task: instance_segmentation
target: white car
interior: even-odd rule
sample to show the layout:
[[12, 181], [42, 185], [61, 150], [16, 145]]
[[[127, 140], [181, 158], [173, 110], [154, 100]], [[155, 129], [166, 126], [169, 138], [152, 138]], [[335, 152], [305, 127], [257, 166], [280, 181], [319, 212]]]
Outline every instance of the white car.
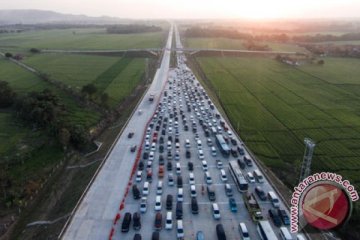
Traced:
[[155, 211], [161, 211], [161, 206], [162, 208], [161, 201], [161, 196], [159, 195], [156, 196], [155, 206], [155, 208], [154, 206]]
[[168, 185], [170, 186], [174, 186], [174, 178], [173, 173], [169, 173], [168, 176]]
[[195, 180], [194, 175], [191, 171], [189, 174], [189, 183], [190, 185], [194, 185], [195, 184]]
[[173, 225], [172, 216], [172, 212], [170, 211], [168, 211], [166, 215], [165, 228], [165, 229], [170, 230], [171, 230]]
[[142, 178], [142, 171], [137, 171], [136, 178], [136, 182], [141, 182]]
[[212, 184], [212, 179], [210, 173], [206, 171], [204, 174], [205, 182], [208, 184]]
[[217, 159], [216, 161], [216, 165], [218, 169], [222, 169], [223, 168], [223, 164], [221, 160]]
[[147, 199], [146, 197], [142, 197], [140, 203], [140, 211], [141, 213], [145, 213], [147, 210]]
[[219, 207], [217, 203], [214, 203], [212, 204], [213, 216], [215, 220], [219, 220], [221, 217]]
[[196, 187], [195, 185], [190, 185], [190, 193], [191, 197], [196, 197], [197, 196]]
[[220, 170], [221, 174], [221, 181], [223, 182], [227, 182], [228, 180], [226, 173], [224, 169], [222, 169]]
[[204, 159], [204, 155], [203, 150], [199, 150], [198, 152], [199, 156], [198, 154], [200, 160], [203, 160]]
[[207, 171], [208, 170], [208, 166], [206, 161], [204, 159], [202, 162], [202, 167], [204, 171]]

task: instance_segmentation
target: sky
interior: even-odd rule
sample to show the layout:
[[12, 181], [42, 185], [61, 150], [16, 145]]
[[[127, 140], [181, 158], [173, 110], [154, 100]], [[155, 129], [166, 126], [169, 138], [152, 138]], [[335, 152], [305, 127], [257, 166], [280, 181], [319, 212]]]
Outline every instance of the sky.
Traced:
[[51, 10], [63, 13], [79, 14], [83, 14], [91, 16], [109, 16], [125, 18], [188, 18], [192, 19], [197, 18], [249, 18], [253, 19], [280, 18], [356, 18], [360, 17], [360, 0], [0, 0], [0, 9], [30, 9]]

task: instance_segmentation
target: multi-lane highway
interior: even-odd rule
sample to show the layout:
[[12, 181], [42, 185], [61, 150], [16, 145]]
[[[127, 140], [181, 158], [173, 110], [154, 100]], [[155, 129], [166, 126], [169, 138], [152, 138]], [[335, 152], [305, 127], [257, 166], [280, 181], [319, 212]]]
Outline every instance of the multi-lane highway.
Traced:
[[[149, 186], [149, 192], [146, 196], [146, 211], [140, 214], [141, 218], [141, 229], [134, 231], [132, 223], [128, 232], [121, 232], [124, 214], [140, 212], [140, 199], [135, 200], [132, 191], [126, 196], [124, 207], [121, 211], [121, 216], [114, 229], [113, 239], [133, 239], [136, 233], [142, 236], [142, 239], [151, 239], [154, 232], [158, 232], [161, 239], [177, 239], [176, 208], [179, 188], [178, 178], [182, 177], [183, 200], [181, 204], [183, 209], [182, 214], [184, 233], [184, 239], [195, 239], [199, 231], [203, 233], [206, 239], [217, 239], [215, 227], [221, 223], [228, 239], [242, 239], [238, 228], [239, 222], [246, 223], [251, 239], [261, 239], [256, 229], [257, 225], [252, 219], [244, 203], [243, 197], [244, 193], [239, 192], [228, 168], [229, 161], [238, 159], [246, 156], [252, 160], [253, 166], [246, 166], [241, 170], [245, 177], [248, 172], [252, 173], [259, 168], [243, 146], [243, 142], [232, 131], [231, 127], [221, 115], [209, 98], [205, 91], [186, 64], [185, 55], [180, 51], [182, 47], [178, 29], [174, 26], [170, 30], [161, 65], [156, 74], [153, 83], [131, 117], [126, 127], [86, 193], [77, 207], [63, 235], [63, 239], [107, 239], [112, 228], [114, 218], [119, 209], [119, 205], [126, 190], [135, 159], [136, 154], [130, 151], [130, 147], [135, 144], [142, 149], [140, 162], [144, 164], [143, 168], [136, 165], [137, 170], [141, 171], [140, 177], [135, 176], [130, 181], [133, 187], [136, 183], [141, 195], [145, 181], [150, 181], [146, 173], [151, 171], [151, 182]], [[234, 148], [239, 147], [244, 150], [243, 154], [237, 153], [237, 157], [223, 155], [216, 143], [216, 134], [211, 130], [214, 126], [217, 133], [234, 140], [228, 145]], [[254, 194], [259, 203], [263, 218], [269, 221], [276, 237], [280, 239], [279, 230], [269, 217], [268, 210], [275, 208], [269, 199], [261, 200], [258, 195]], [[173, 32], [175, 32], [178, 65], [176, 69], [169, 69], [170, 54]], [[266, 178], [263, 183], [256, 182], [248, 184], [249, 188], [248, 192], [253, 193], [256, 186], [260, 186], [266, 194], [274, 189]], [[229, 208], [229, 197], [225, 192], [225, 183], [230, 184], [233, 192], [233, 198], [237, 208], [236, 213]], [[192, 214], [190, 184], [195, 186], [196, 196], [198, 207], [198, 214]], [[207, 189], [208, 183], [204, 176], [207, 171], [211, 177], [212, 184], [216, 197], [215, 201], [210, 201]], [[172, 212], [173, 225], [171, 229], [165, 229], [165, 219], [168, 212]], [[213, 218], [212, 203], [217, 203], [220, 210], [221, 218], [217, 220]], [[155, 230], [155, 217], [157, 213], [162, 213], [161, 230]], [[167, 195], [172, 195], [173, 199], [171, 211], [165, 208]], [[161, 196], [161, 210], [155, 210], [155, 204], [156, 196]], [[175, 185], [169, 185], [169, 174], [174, 176]], [[147, 100], [151, 93], [155, 95], [155, 100], [152, 104]], [[162, 191], [157, 191], [158, 181], [162, 181]], [[221, 178], [221, 168], [225, 171], [226, 179]], [[194, 174], [194, 182], [190, 182], [190, 173]], [[128, 132], [134, 132], [134, 136], [129, 139]], [[285, 205], [280, 201], [280, 209], [285, 209]], [[163, 177], [159, 172], [159, 168], [163, 168]], [[193, 163], [193, 169], [189, 168], [189, 162]], [[196, 141], [201, 140], [201, 147]], [[222, 162], [222, 168], [217, 162]], [[181, 169], [176, 169], [178, 164]], [[206, 167], [202, 160], [206, 161]]]

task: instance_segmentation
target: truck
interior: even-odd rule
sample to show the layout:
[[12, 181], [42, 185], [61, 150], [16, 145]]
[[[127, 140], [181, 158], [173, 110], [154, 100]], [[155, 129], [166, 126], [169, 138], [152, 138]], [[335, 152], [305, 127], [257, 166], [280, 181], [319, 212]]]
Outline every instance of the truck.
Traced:
[[256, 222], [263, 219], [263, 215], [262, 215], [260, 206], [257, 201], [253, 193], [245, 193], [247, 194], [243, 194], [244, 202], [245, 205], [254, 222]]
[[155, 95], [154, 94], [150, 94], [149, 99], [150, 102], [153, 102], [154, 101]]

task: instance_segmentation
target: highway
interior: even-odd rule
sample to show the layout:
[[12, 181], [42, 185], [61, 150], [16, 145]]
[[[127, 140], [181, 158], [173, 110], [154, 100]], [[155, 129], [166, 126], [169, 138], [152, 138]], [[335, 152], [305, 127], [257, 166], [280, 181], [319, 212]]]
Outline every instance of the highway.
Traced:
[[[160, 68], [156, 72], [153, 82], [133, 113], [121, 135], [114, 146], [111, 152], [98, 172], [95, 179], [91, 183], [90, 187], [78, 204], [74, 212], [70, 218], [60, 237], [63, 239], [85, 240], [92, 239], [108, 239], [110, 230], [115, 216], [119, 208], [121, 200], [124, 195], [130, 174], [135, 161], [136, 154], [130, 151], [131, 146], [135, 144], [139, 146], [142, 141], [144, 127], [154, 112], [156, 107], [156, 102], [168, 77], [170, 58], [170, 51], [165, 50], [163, 56]], [[166, 48], [171, 48], [173, 32], [173, 27], [171, 27], [166, 44]], [[150, 94], [155, 94], [155, 100], [153, 104], [148, 101]], [[129, 140], [127, 136], [129, 132], [135, 132], [134, 136]], [[141, 109], [141, 115], [138, 113]]]
[[[217, 239], [215, 228], [218, 223], [223, 224], [228, 239], [242, 239], [238, 229], [238, 223], [243, 222], [248, 228], [251, 239], [260, 239], [256, 227], [244, 203], [243, 194], [238, 191], [234, 181], [229, 172], [228, 165], [229, 160], [235, 160], [239, 158], [232, 156], [224, 157], [215, 143], [215, 135], [205, 136], [205, 132], [200, 120], [206, 116], [206, 124], [213, 123], [225, 137], [234, 137], [238, 146], [243, 147], [243, 141], [235, 134], [224, 130], [221, 126], [221, 122], [231, 130], [231, 126], [219, 112], [208, 97], [204, 89], [186, 65], [186, 58], [182, 51], [183, 48], [176, 25], [172, 25], [164, 51], [162, 62], [149, 89], [137, 107], [116, 143], [71, 216], [61, 236], [62, 239], [109, 239], [109, 234], [113, 228], [112, 239], [133, 239], [135, 233], [141, 234], [143, 239], [151, 239], [154, 230], [156, 188], [159, 180], [163, 180], [162, 198], [162, 230], [159, 231], [161, 239], [176, 239], [176, 229], [175, 212], [177, 189], [177, 175], [182, 176], [184, 194], [183, 207], [184, 239], [195, 239], [197, 232], [202, 231], [207, 239]], [[138, 188], [142, 191], [146, 176], [147, 164], [152, 171], [152, 181], [147, 199], [147, 211], [141, 214], [141, 222], [142, 226], [140, 230], [134, 230], [131, 223], [129, 232], [121, 232], [123, 217], [127, 211], [132, 214], [139, 211], [140, 200], [134, 200], [131, 189], [124, 201], [124, 207], [120, 212], [121, 217], [114, 226], [114, 218], [119, 211], [119, 207], [128, 186], [129, 180], [135, 161], [136, 153], [130, 152], [130, 147], [135, 144], [141, 149], [141, 161], [145, 166], [141, 176], [141, 181], [136, 181], [135, 176], [130, 180], [131, 186], [137, 184]], [[201, 140], [203, 152], [216, 194], [216, 202], [220, 206], [221, 220], [215, 220], [212, 215], [211, 202], [208, 197], [206, 188], [207, 184], [204, 178], [204, 171], [195, 138]], [[223, 164], [227, 179], [233, 190], [233, 194], [237, 207], [237, 213], [230, 211], [229, 204], [229, 199], [224, 190], [225, 182], [220, 176], [220, 171], [215, 160], [220, 160]], [[173, 195], [173, 226], [171, 230], [165, 230], [164, 225], [166, 213], [165, 200], [168, 194]], [[195, 215], [191, 212], [191, 202], [189, 178], [189, 172], [194, 172], [199, 213]], [[274, 209], [270, 200], [261, 201], [255, 195], [260, 204], [261, 212], [264, 218], [269, 220], [274, 231], [279, 239], [279, 228], [275, 226], [268, 215], [268, 209]], [[157, 132], [158, 136], [157, 143], [153, 150], [147, 149], [143, 133], [147, 130], [147, 123], [151, 120], [152, 124], [147, 137], [151, 142], [153, 134]], [[175, 32], [178, 68], [169, 69], [173, 32]], [[249, 184], [249, 192], [254, 192], [255, 186], [261, 186], [265, 193], [275, 190], [266, 178], [263, 183], [255, 182]], [[259, 168], [245, 148], [244, 155], [249, 157], [253, 161], [253, 166], [247, 166], [242, 171], [244, 175]], [[161, 164], [159, 160], [160, 155], [165, 156], [164, 169], [164, 177], [158, 177], [158, 169]], [[154, 160], [150, 162], [142, 157], [144, 152], [154, 152]], [[174, 174], [175, 186], [169, 186], [168, 180], [168, 173]], [[150, 94], [155, 94], [155, 100], [152, 104], [148, 100]], [[175, 171], [176, 162], [181, 164], [180, 174]], [[193, 162], [194, 170], [188, 170], [188, 162]], [[187, 138], [190, 142], [190, 146], [186, 148], [184, 144]], [[174, 142], [177, 137], [180, 145], [177, 149]], [[172, 144], [167, 147], [167, 140], [171, 136]], [[165, 146], [164, 153], [160, 152], [159, 145]], [[211, 146], [216, 148], [216, 157], [212, 153]], [[280, 209], [286, 209], [284, 203], [280, 201]], [[131, 139], [127, 136], [130, 131], [135, 133]], [[159, 144], [159, 137], [165, 139], [164, 144]], [[191, 156], [186, 158], [186, 149], [190, 152]], [[172, 170], [168, 168], [168, 162], [172, 162]], [[168, 118], [166, 127], [163, 118]], [[155, 130], [155, 126], [160, 124], [159, 130]], [[185, 131], [185, 125], [189, 125], [189, 129]], [[206, 143], [211, 139], [211, 144]]]

